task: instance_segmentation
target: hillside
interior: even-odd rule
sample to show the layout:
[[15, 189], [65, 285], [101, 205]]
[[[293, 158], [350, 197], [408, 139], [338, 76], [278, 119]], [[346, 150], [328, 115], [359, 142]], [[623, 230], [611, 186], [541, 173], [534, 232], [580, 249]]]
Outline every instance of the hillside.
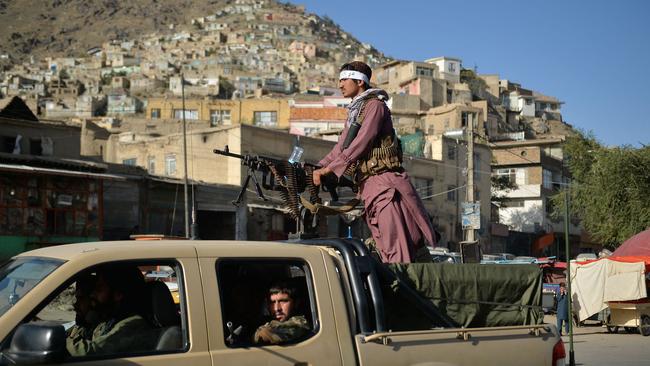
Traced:
[[[84, 56], [88, 49], [101, 46], [105, 42], [111, 40], [132, 40], [144, 35], [153, 33], [166, 34], [183, 30], [193, 30], [192, 19], [208, 16], [231, 4], [241, 4], [247, 1], [217, 0], [134, 0], [130, 1], [108, 0], [53, 0], [49, 1], [31, 0], [0, 0], [0, 22], [4, 31], [0, 35], [0, 55], [5, 55], [2, 60], [6, 64], [19, 63], [33, 57], [36, 61], [46, 56], [57, 57], [67, 56], [76, 57]], [[258, 0], [247, 2], [275, 10], [283, 10], [296, 14], [300, 14], [306, 23], [308, 17], [314, 16], [330, 29], [321, 29], [328, 34], [344, 34], [344, 38], [361, 48], [360, 43], [346, 33], [328, 19], [324, 20], [312, 14], [305, 14], [302, 8], [273, 1]], [[244, 14], [237, 14], [241, 18], [234, 22], [246, 23]], [[373, 49], [371, 50], [380, 60], [385, 57]]]
[[111, 39], [130, 39], [142, 34], [169, 30], [169, 25], [190, 24], [190, 19], [202, 15], [228, 2], [223, 0], [198, 1], [194, 0], [137, 0], [131, 1], [107, 0], [54, 0], [50, 1], [32, 0], [22, 0], [18, 1], [0, 0], [0, 22], [4, 31], [0, 35], [0, 54], [7, 54], [15, 61], [20, 61], [32, 56], [37, 59], [46, 56], [82, 56], [88, 48], [98, 46]]

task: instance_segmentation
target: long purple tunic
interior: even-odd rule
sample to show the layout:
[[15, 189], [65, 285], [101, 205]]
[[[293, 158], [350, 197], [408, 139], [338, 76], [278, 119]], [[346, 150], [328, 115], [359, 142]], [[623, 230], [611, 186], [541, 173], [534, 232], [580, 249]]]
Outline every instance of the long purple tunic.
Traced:
[[[414, 260], [416, 250], [426, 244], [435, 245], [434, 231], [423, 204], [411, 182], [407, 173], [386, 172], [378, 175], [371, 176], [360, 184], [360, 194], [365, 206], [365, 218], [384, 262], [389, 263], [408, 263]], [[380, 133], [384, 135], [392, 133], [393, 129], [390, 111], [383, 101], [372, 99], [367, 102], [362, 125], [358, 134], [349, 147], [342, 152], [342, 146], [350, 126], [346, 126], [335, 147], [320, 162], [321, 166], [328, 167], [339, 177], [343, 174], [348, 166], [356, 161], [367, 152], [371, 144]]]

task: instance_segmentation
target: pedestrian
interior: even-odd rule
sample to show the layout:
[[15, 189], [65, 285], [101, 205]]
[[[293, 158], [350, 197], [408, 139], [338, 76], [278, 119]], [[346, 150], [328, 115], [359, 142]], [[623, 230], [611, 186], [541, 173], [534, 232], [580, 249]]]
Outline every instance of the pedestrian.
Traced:
[[568, 334], [569, 330], [569, 323], [568, 300], [567, 296], [566, 286], [564, 282], [560, 283], [559, 293], [557, 296], [557, 327], [558, 331], [562, 336], [562, 322], [564, 322], [565, 334]]
[[370, 87], [369, 83], [372, 73], [371, 68], [363, 62], [355, 61], [343, 65], [340, 69], [339, 87], [344, 97], [353, 98], [348, 107], [348, 116], [345, 127], [337, 144], [318, 164], [322, 167], [313, 172], [314, 183], [319, 186], [322, 176], [333, 173], [338, 177], [351, 174], [359, 188], [359, 195], [365, 205], [365, 219], [383, 262], [390, 263], [407, 263], [419, 261], [431, 261], [427, 246], [435, 246], [434, 230], [425, 208], [402, 165], [402, 149], [394, 129], [390, 111], [385, 103], [390, 96], [383, 90]]

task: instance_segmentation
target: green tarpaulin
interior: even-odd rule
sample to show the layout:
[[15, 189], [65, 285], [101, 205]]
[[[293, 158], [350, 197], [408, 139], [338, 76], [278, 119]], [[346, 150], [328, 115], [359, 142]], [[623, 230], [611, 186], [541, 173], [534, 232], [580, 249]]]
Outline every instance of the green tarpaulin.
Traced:
[[[385, 266], [391, 271], [384, 271], [382, 277], [383, 292], [388, 326], [394, 330], [419, 329], [427, 329], [440, 326], [422, 313], [422, 303], [435, 306], [442, 315], [451, 318], [461, 327], [482, 327], [542, 324], [543, 314], [541, 306], [542, 294], [542, 273], [538, 266], [524, 264], [512, 265], [494, 264], [437, 264], [414, 263], [412, 264], [393, 264]], [[420, 297], [419, 301], [413, 301], [413, 296], [408, 296], [411, 292], [403, 286], [415, 290]], [[419, 307], [416, 303], [423, 300]]]
[[410, 155], [418, 157], [423, 157], [424, 143], [424, 135], [422, 131], [417, 131], [413, 134], [405, 135], [400, 136], [402, 147], [404, 154]]

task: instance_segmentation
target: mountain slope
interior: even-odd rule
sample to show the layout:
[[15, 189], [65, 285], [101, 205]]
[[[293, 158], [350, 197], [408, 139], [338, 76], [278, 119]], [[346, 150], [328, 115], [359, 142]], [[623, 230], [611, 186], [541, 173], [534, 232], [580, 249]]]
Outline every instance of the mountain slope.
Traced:
[[49, 1], [35, 0], [0, 0], [0, 22], [3, 30], [0, 34], [0, 54], [7, 54], [15, 61], [24, 60], [30, 56], [37, 58], [48, 56], [82, 56], [88, 48], [98, 46], [111, 39], [130, 39], [142, 34], [168, 30], [170, 25], [189, 25], [191, 19], [208, 13], [228, 2], [224, 0], [197, 1], [193, 0], [134, 0], [130, 1], [110, 0], [53, 0]]

